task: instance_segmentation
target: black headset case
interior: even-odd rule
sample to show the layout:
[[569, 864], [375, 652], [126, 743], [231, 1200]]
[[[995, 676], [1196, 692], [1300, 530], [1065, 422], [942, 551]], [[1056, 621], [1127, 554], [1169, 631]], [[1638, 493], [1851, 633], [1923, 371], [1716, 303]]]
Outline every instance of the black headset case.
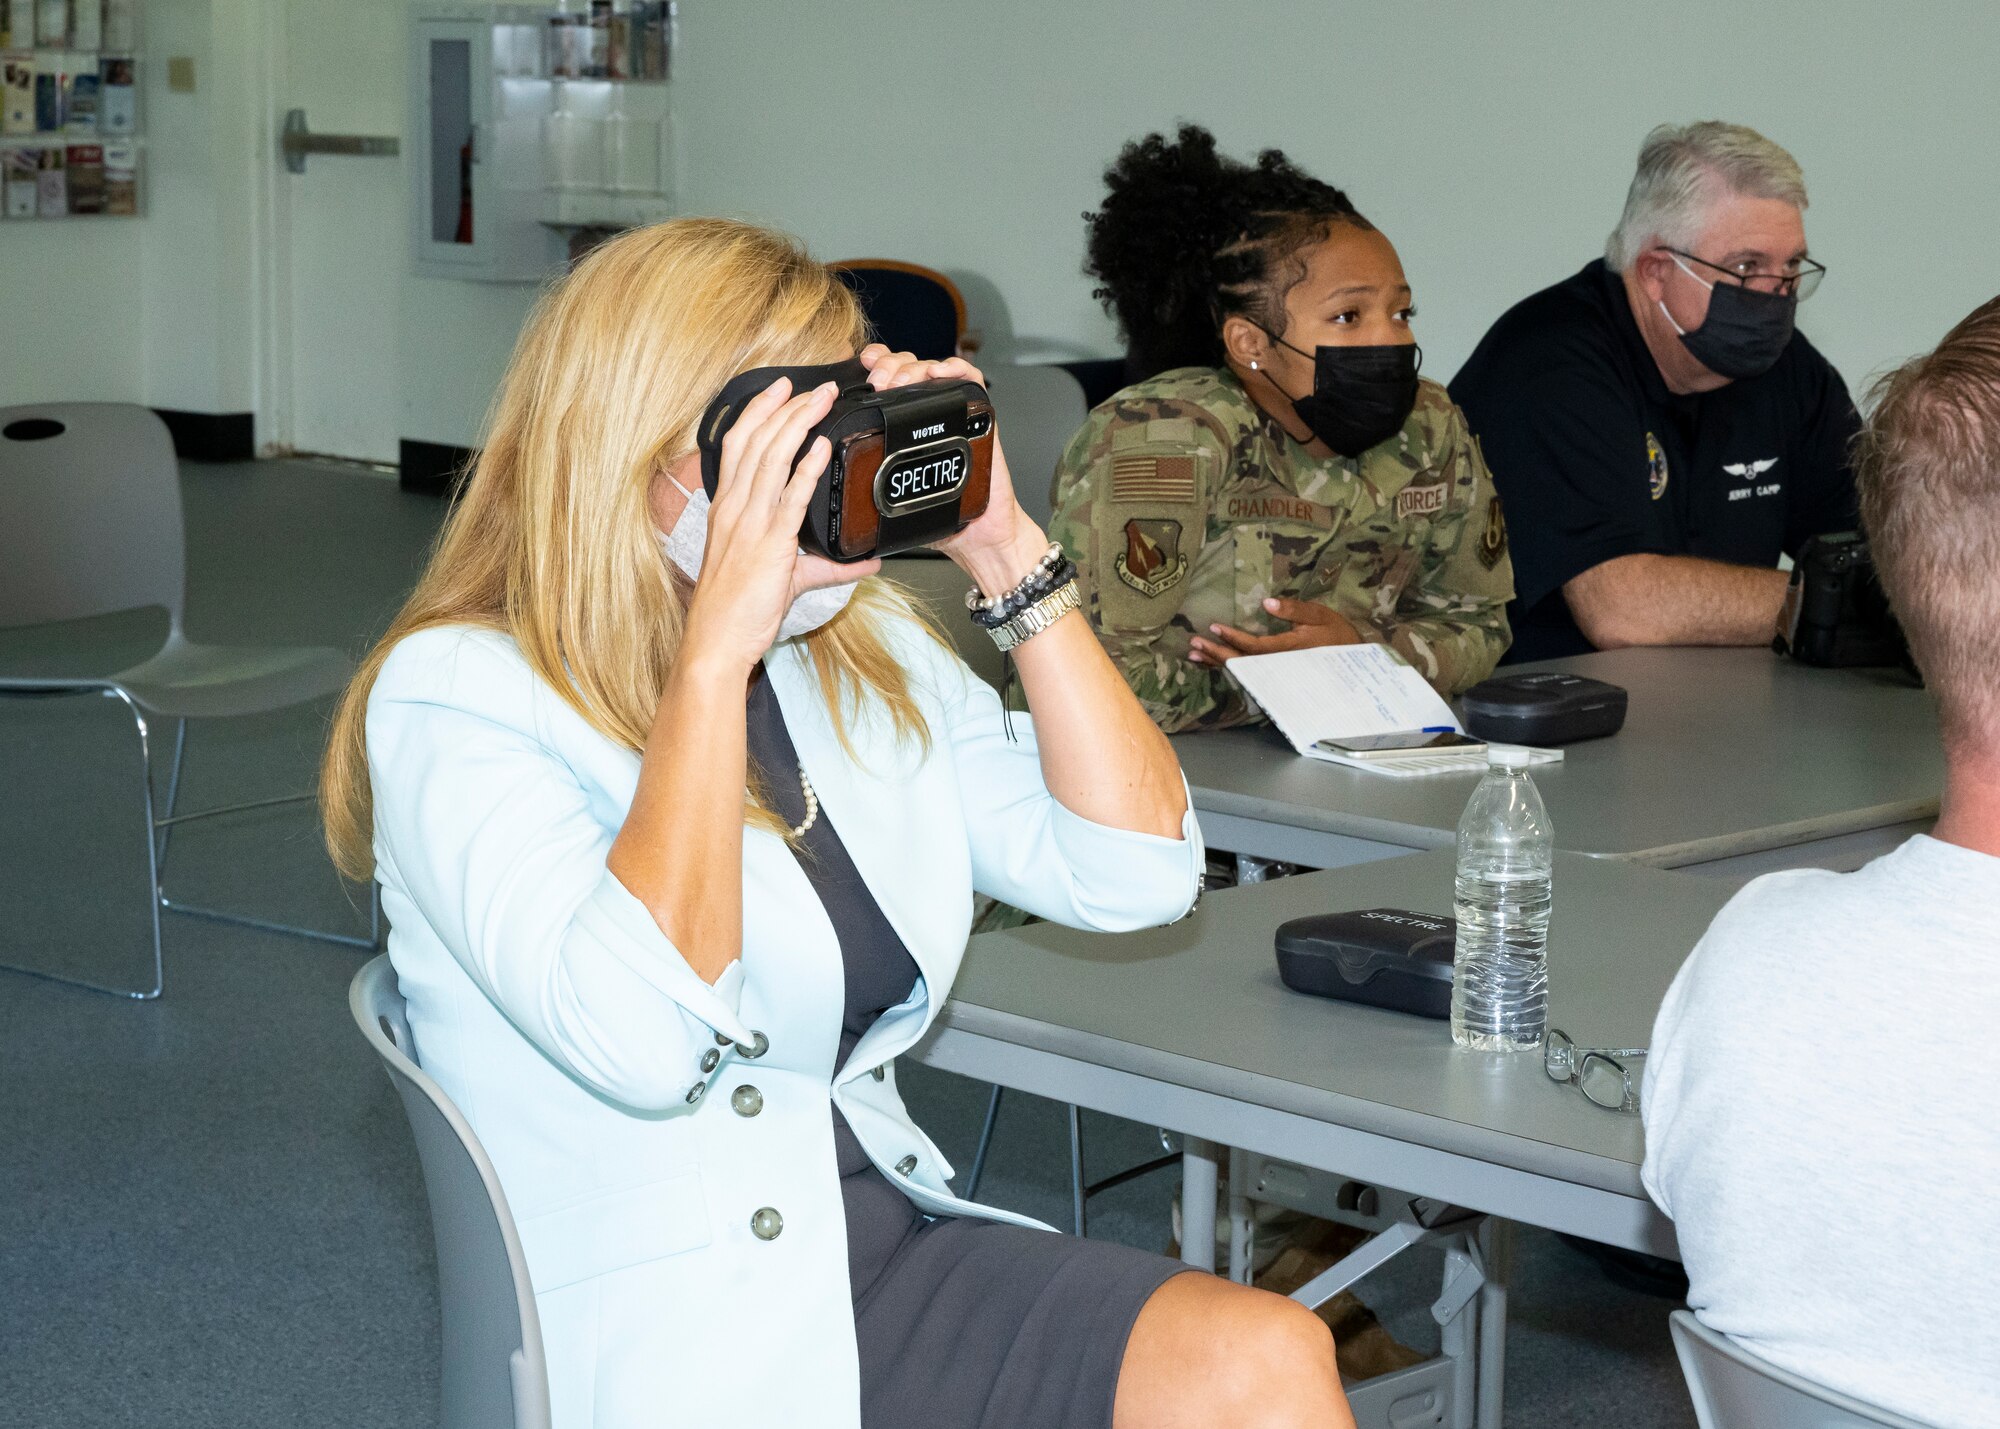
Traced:
[[1288, 921], [1276, 931], [1276, 955], [1282, 981], [1295, 991], [1439, 1019], [1450, 1016], [1456, 925], [1454, 919], [1404, 910], [1383, 908], [1312, 915]]
[[1628, 699], [1625, 688], [1580, 676], [1557, 672], [1529, 672], [1493, 677], [1474, 686], [1460, 698], [1462, 718], [1467, 731], [1489, 742], [1539, 746], [1560, 745], [1613, 735], [1624, 725]]

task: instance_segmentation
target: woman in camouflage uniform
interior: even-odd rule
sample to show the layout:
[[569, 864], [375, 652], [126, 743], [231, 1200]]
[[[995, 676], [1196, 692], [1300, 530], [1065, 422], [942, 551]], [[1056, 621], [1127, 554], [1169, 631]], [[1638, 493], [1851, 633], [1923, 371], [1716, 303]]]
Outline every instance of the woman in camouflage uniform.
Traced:
[[1208, 131], [1184, 125], [1174, 142], [1157, 133], [1127, 147], [1105, 175], [1109, 195], [1090, 223], [1088, 270], [1125, 334], [1136, 382], [1097, 407], [1055, 473], [1053, 534], [1083, 571], [1090, 622], [1150, 714], [1168, 731], [1245, 724], [1262, 714], [1224, 668], [1234, 655], [1368, 640], [1387, 644], [1448, 695], [1485, 678], [1507, 646], [1512, 576], [1500, 508], [1477, 445], [1441, 384], [1417, 379], [1410, 290], [1394, 248], [1337, 189], [1309, 177], [1273, 149], [1252, 167], [1220, 156]]

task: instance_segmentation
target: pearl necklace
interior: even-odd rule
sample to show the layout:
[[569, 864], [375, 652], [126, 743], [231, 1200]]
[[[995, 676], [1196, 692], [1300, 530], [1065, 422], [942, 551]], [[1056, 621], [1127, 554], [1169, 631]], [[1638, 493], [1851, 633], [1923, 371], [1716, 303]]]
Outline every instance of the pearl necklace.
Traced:
[[789, 837], [793, 839], [801, 838], [816, 822], [819, 812], [819, 805], [816, 792], [801, 762], [798, 768], [801, 789], [805, 800], [806, 812], [804, 820], [789, 831]]

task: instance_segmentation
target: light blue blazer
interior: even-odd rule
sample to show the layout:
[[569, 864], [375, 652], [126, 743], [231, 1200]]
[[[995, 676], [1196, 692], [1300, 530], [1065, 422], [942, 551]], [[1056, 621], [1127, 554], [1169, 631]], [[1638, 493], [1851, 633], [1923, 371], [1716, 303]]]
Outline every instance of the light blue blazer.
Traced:
[[[893, 1061], [924, 1034], [947, 996], [967, 939], [975, 889], [1069, 925], [1118, 932], [1179, 918], [1196, 898], [1204, 854], [1191, 810], [1177, 840], [1112, 829], [1075, 816], [1052, 798], [1040, 774], [1031, 721], [1016, 715], [1010, 743], [996, 694], [913, 623], [896, 620], [890, 633], [932, 732], [929, 754], [896, 742], [885, 718], [854, 722], [855, 760], [839, 747], [808, 656], [796, 641], [774, 648], [764, 664], [822, 808], [923, 974], [910, 999], [879, 1019], [844, 1066], [834, 1067], [845, 996], [836, 932], [793, 854], [777, 836], [745, 830], [743, 954], [712, 986], [699, 978], [605, 861], [635, 789], [640, 757], [597, 733], [534, 674], [507, 636], [463, 627], [424, 630], [395, 646], [370, 694], [366, 725], [379, 878], [392, 927], [388, 942], [422, 1064], [467, 1115], [494, 1161], [520, 1230], [545, 1335], [556, 1429], [654, 1429], [674, 1425], [858, 1426], [858, 1372], [829, 1096], [872, 1159], [925, 1213], [1037, 1224], [949, 1194], [950, 1166], [904, 1110]], [[752, 1217], [767, 1207], [783, 1219], [775, 1239], [753, 1235]]]

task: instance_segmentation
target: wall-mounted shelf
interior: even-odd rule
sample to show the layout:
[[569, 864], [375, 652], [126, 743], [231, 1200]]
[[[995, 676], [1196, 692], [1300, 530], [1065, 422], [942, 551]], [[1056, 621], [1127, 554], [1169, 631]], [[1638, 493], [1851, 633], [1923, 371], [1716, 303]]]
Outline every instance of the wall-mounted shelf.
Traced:
[[551, 192], [545, 195], [540, 222], [546, 226], [565, 231], [580, 228], [604, 228], [621, 229], [664, 221], [675, 214], [671, 202], [661, 197], [587, 192]]
[[35, 148], [76, 144], [97, 144], [121, 143], [143, 148], [146, 142], [144, 136], [136, 134], [114, 134], [108, 135], [80, 132], [42, 134], [0, 135], [0, 149]]
[[[580, 19], [606, 21], [592, 28], [608, 38], [621, 18], [628, 38], [639, 1], [582, 8], [573, 1], [565, 11], [544, 6], [433, 4], [412, 13], [410, 143], [414, 265], [420, 275], [507, 282], [538, 282], [567, 261], [576, 232], [629, 228], [671, 217], [677, 153], [671, 107], [672, 86], [662, 77], [570, 76], [560, 72]], [[656, 18], [662, 43], [670, 43], [672, 7], [646, 0], [643, 12]], [[648, 64], [665, 65], [664, 51]]]

